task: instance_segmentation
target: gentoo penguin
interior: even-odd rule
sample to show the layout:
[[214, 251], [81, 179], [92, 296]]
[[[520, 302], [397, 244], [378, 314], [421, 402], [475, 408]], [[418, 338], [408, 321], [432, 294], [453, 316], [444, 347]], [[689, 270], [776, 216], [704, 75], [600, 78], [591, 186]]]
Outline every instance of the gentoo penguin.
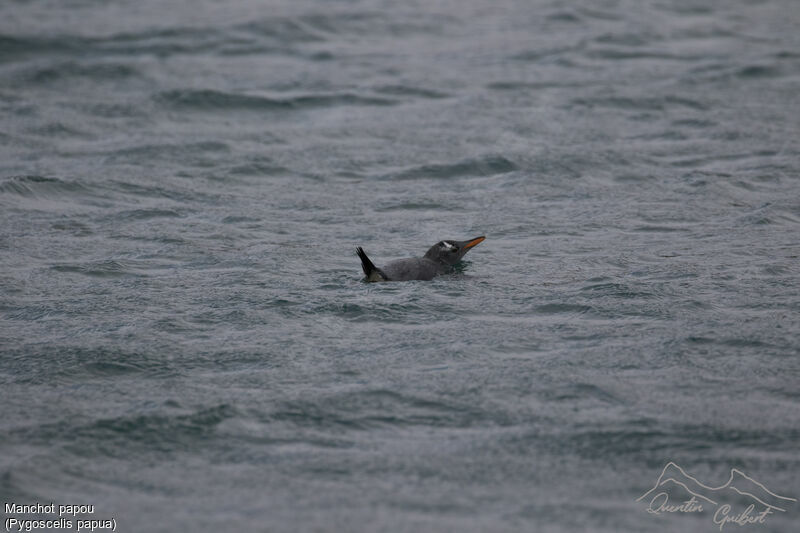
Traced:
[[481, 236], [465, 241], [443, 240], [432, 246], [422, 258], [410, 258], [393, 261], [380, 268], [375, 266], [361, 247], [357, 247], [357, 253], [361, 260], [364, 273], [368, 282], [387, 281], [430, 280], [436, 276], [453, 272], [453, 268], [471, 248], [483, 241], [485, 237]]

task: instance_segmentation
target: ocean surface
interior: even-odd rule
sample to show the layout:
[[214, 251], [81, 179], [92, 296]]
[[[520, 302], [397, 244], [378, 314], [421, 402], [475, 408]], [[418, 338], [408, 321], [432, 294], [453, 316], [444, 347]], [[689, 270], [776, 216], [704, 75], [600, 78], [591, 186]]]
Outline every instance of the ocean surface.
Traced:
[[[724, 485], [734, 468], [779, 496], [800, 499], [800, 7], [796, 0], [693, 0], [203, 1], [4, 0], [0, 5], [0, 492], [4, 520], [47, 516], [8, 510], [4, 504], [94, 505], [93, 520], [114, 519], [118, 531], [363, 532], [609, 532], [720, 531], [710, 511], [653, 514], [639, 497], [652, 488], [670, 461], [707, 486]], [[354, 248], [362, 245], [376, 264], [421, 254], [440, 239], [465, 239], [486, 234], [454, 274], [426, 282], [365, 284]], [[787, 502], [760, 524], [726, 524], [721, 531], [797, 532], [800, 502]]]

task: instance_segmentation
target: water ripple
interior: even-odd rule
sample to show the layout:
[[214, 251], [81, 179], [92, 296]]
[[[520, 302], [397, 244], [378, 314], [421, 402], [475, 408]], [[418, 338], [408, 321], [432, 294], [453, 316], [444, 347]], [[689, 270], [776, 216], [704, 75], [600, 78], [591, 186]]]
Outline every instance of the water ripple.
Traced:
[[409, 180], [425, 178], [440, 179], [447, 179], [468, 176], [490, 176], [512, 172], [518, 169], [518, 166], [508, 159], [499, 155], [488, 155], [474, 159], [469, 159], [447, 164], [434, 163], [416, 166], [385, 176], [390, 179], [403, 180]]
[[243, 94], [205, 89], [196, 90], [192, 89], [182, 89], [162, 92], [155, 96], [156, 101], [174, 108], [187, 108], [201, 110], [259, 110], [263, 111], [278, 110], [298, 110], [345, 105], [350, 106], [386, 106], [397, 105], [397, 101], [392, 99], [370, 96], [363, 96], [351, 93], [313, 94], [290, 96], [267, 96]]

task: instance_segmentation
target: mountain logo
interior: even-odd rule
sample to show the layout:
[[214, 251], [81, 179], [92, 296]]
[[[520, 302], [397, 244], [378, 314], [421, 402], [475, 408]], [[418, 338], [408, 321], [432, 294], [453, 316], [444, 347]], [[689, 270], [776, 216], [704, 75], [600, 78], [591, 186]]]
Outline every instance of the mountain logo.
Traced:
[[765, 523], [768, 516], [777, 512], [787, 512], [788, 508], [798, 501], [794, 498], [782, 496], [771, 491], [759, 482], [737, 469], [731, 469], [729, 479], [722, 485], [714, 487], [703, 484], [674, 462], [668, 462], [653, 487], [635, 501], [647, 503], [646, 511], [651, 514], [658, 515], [669, 513], [703, 513], [707, 511], [713, 511], [712, 519], [721, 531], [726, 524], [732, 523], [740, 526]]

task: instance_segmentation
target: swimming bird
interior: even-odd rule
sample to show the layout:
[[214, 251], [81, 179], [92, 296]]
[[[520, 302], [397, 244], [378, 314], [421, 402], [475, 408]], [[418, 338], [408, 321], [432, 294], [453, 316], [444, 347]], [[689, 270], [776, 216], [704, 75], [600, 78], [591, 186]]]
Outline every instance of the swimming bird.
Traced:
[[410, 258], [393, 261], [380, 268], [375, 266], [361, 247], [357, 247], [356, 251], [361, 260], [364, 273], [368, 282], [387, 281], [429, 280], [436, 276], [452, 272], [454, 267], [470, 249], [484, 240], [484, 235], [465, 241], [443, 240], [432, 246], [422, 258]]

